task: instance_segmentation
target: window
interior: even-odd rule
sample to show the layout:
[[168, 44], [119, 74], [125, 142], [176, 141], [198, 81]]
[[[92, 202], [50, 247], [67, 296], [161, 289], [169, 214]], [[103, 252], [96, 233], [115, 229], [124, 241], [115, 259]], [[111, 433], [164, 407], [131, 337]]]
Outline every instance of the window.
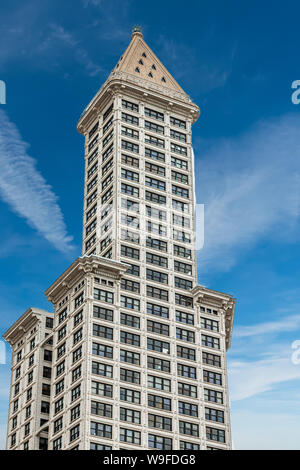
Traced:
[[90, 428], [91, 435], [95, 435], [96, 436], [105, 438], [110, 439], [112, 439], [112, 426], [110, 425], [94, 422], [92, 420], [91, 425], [91, 430]]
[[112, 446], [105, 445], [96, 443], [90, 443], [90, 450], [95, 450], [99, 451], [104, 450], [111, 450], [112, 448]]
[[134, 431], [130, 429], [120, 428], [120, 441], [123, 442], [134, 443], [132, 444], [140, 445], [141, 443], [141, 433], [138, 431]]
[[50, 406], [49, 402], [41, 401], [41, 413], [49, 414]]
[[53, 441], [53, 450], [58, 450], [62, 449], [62, 438], [60, 435], [60, 437]]
[[161, 283], [166, 284], [168, 284], [168, 275], [164, 273], [147, 268], [146, 273], [146, 279]]
[[204, 382], [213, 384], [218, 385], [222, 385], [222, 376], [221, 374], [205, 370], [203, 370], [203, 380]]
[[122, 279], [121, 282], [121, 289], [126, 290], [132, 292], [139, 293], [140, 291], [140, 283], [127, 279]]
[[93, 342], [92, 345], [92, 353], [93, 355], [97, 355], [102, 357], [113, 358], [113, 347], [105, 345], [100, 344]]
[[81, 396], [81, 385], [79, 385], [77, 386], [71, 390], [71, 402], [75, 401], [77, 399]]
[[157, 322], [151, 320], [147, 320], [147, 331], [167, 336], [169, 336], [169, 326], [165, 324]]
[[80, 417], [80, 404], [71, 409], [70, 414], [70, 419], [71, 421], [75, 421], [76, 419]]
[[206, 364], [217, 367], [221, 367], [221, 357], [210, 353], [202, 352], [202, 360], [204, 364]]
[[54, 421], [53, 430], [53, 432], [54, 434], [58, 432], [62, 429], [63, 425], [63, 421], [62, 417], [61, 417]]
[[186, 156], [187, 154], [187, 148], [180, 145], [176, 144], [172, 142], [171, 143], [171, 152]]
[[145, 191], [145, 199], [148, 201], [150, 201], [156, 204], [165, 205], [166, 205], [166, 197], [160, 194], [154, 193], [149, 191]]
[[178, 394], [191, 397], [192, 398], [197, 398], [197, 387], [189, 384], [178, 382]]
[[121, 294], [120, 299], [121, 307], [136, 310], [134, 311], [139, 311], [140, 309], [140, 300], [129, 297], [122, 295]]
[[92, 364], [92, 374], [94, 374], [110, 378], [114, 377], [113, 376], [113, 367], [109, 365], [93, 361]]
[[180, 328], [177, 327], [176, 330], [176, 338], [182, 341], [185, 341], [195, 343], [195, 332], [188, 330], [187, 330]]
[[175, 256], [179, 256], [187, 259], [191, 259], [191, 250], [184, 247], [178, 245], [174, 245], [173, 250], [174, 248], [174, 254]]
[[172, 169], [171, 174], [172, 179], [180, 183], [187, 184], [189, 183], [188, 177], [189, 176], [185, 174], [174, 170], [173, 171]]
[[112, 340], [113, 338], [113, 329], [108, 327], [96, 324], [93, 324], [93, 335], [96, 336]]
[[147, 130], [161, 134], [164, 134], [164, 127], [155, 123], [145, 120], [145, 129], [147, 129]]
[[177, 364], [177, 371], [179, 376], [188, 377], [186, 378], [196, 379], [196, 368], [194, 367], [188, 366], [181, 364]]
[[170, 344], [166, 342], [161, 341], [150, 338], [147, 338], [147, 349], [166, 354], [170, 354]]
[[122, 139], [121, 144], [122, 149], [136, 153], [139, 153], [139, 145], [133, 143], [129, 141], [126, 141]]
[[113, 109], [113, 102], [105, 112], [104, 111], [103, 118], [103, 123], [111, 113]]
[[108, 321], [112, 322], [113, 320], [113, 310], [108, 309], [103, 307], [101, 307], [94, 305], [93, 308], [93, 314], [94, 318], [99, 318], [99, 319]]
[[148, 387], [163, 391], [167, 392], [171, 392], [171, 380], [163, 378], [150, 375], [148, 375]]
[[179, 433], [182, 434], [190, 435], [192, 436], [199, 437], [199, 428], [198, 424], [195, 424], [183, 421], [179, 421]]
[[75, 309], [82, 304], [84, 299], [84, 296], [83, 291], [82, 293], [78, 295], [75, 299], [74, 303], [74, 307]]
[[139, 139], [139, 131], [138, 131], [134, 129], [123, 126], [121, 128], [121, 134], [128, 137], [132, 138]]
[[145, 149], [145, 156], [161, 162], [165, 162], [165, 154], [161, 152], [152, 149], [146, 148]]
[[166, 360], [165, 360], [150, 356], [148, 356], [147, 359], [147, 366], [148, 368], [164, 372], [170, 373], [170, 362]]
[[172, 431], [172, 419], [167, 417], [160, 416], [152, 414], [148, 414], [148, 426], [154, 428], [158, 428], [163, 430]]
[[202, 346], [204, 346], [216, 349], [220, 349], [220, 339], [215, 337], [213, 337], [206, 335], [201, 335], [201, 342]]
[[153, 174], [157, 174], [157, 175], [165, 177], [165, 168], [155, 164], [151, 163], [147, 161], [145, 163], [145, 170], [152, 173]]
[[172, 194], [185, 198], [189, 198], [189, 193], [188, 189], [184, 188], [174, 185], [172, 185]]
[[152, 237], [147, 237], [146, 240], [146, 246], [150, 248], [165, 252], [167, 252], [167, 242], [161, 240], [150, 238]]
[[113, 396], [113, 387], [111, 384], [107, 384], [94, 381], [92, 381], [91, 388], [91, 393], [94, 394], [105, 397], [112, 398]]
[[164, 437], [153, 435], [154, 434], [149, 434], [148, 437], [148, 447], [162, 450], [172, 450], [172, 440], [173, 439]]
[[145, 116], [152, 117], [150, 118], [156, 119], [160, 121], [164, 121], [164, 114], [155, 110], [145, 107]]
[[194, 316], [195, 315], [184, 312], [176, 310], [176, 321], [179, 322], [191, 325], [194, 325]]
[[134, 383], [136, 384], [140, 384], [140, 373], [129, 369], [125, 369], [121, 368], [120, 371], [120, 380], [124, 382]]
[[141, 412], [139, 411], [137, 411], [126, 408], [121, 407], [120, 410], [120, 419], [121, 421], [125, 421], [131, 423], [137, 424], [141, 424]]
[[76, 349], [73, 353], [73, 363], [74, 363], [79, 360], [82, 356], [82, 348], [80, 345], [80, 347]]
[[126, 362], [131, 364], [140, 365], [140, 354], [125, 350], [120, 350], [120, 361], [122, 362]]
[[73, 345], [74, 345], [79, 342], [80, 342], [83, 336], [83, 331], [81, 327], [80, 329], [76, 331], [73, 335]]
[[139, 174], [130, 170], [129, 170], [122, 168], [121, 171], [121, 176], [122, 178], [130, 180], [130, 181], [139, 182]]
[[177, 118], [173, 117], [170, 117], [170, 124], [173, 126], [179, 127], [183, 129], [186, 129], [186, 122]]
[[182, 358], [195, 361], [196, 359], [196, 353], [194, 349], [189, 348], [178, 345], [177, 346], [177, 356]]
[[140, 276], [140, 267], [137, 265], [132, 264], [130, 263], [126, 263], [130, 265], [130, 268], [127, 269], [126, 273], [132, 275], [136, 276]]
[[178, 412], [181, 414], [190, 415], [188, 416], [198, 417], [198, 405], [193, 404], [185, 402], [179, 401], [178, 404]]
[[209, 440], [217, 441], [223, 443], [225, 443], [225, 430], [219, 429], [215, 429], [210, 427], [206, 427], [206, 438]]
[[122, 107], [126, 109], [130, 109], [131, 111], [138, 112], [139, 110], [139, 108], [137, 104], [130, 102], [126, 100], [122, 100]]
[[51, 328], [52, 330], [53, 326], [53, 318], [47, 317], [46, 318], [46, 328]]
[[[190, 275], [192, 274], [192, 266], [189, 264], [185, 263], [175, 260], [174, 263], [174, 269], [175, 271]], [[186, 288], [190, 289], [190, 287], [186, 285], [185, 287], [180, 287], [182, 288]]]
[[43, 377], [46, 378], [51, 378], [51, 373], [52, 371], [50, 367], [48, 367], [44, 366], [43, 369]]
[[200, 448], [199, 444], [193, 443], [192, 442], [180, 441], [180, 450], [200, 450]]
[[97, 300], [113, 304], [114, 302], [114, 294], [111, 292], [96, 288], [94, 288], [94, 299]]
[[205, 388], [204, 391], [204, 400], [207, 401], [220, 404], [223, 404], [223, 393], [215, 390]]
[[126, 389], [121, 387], [120, 390], [120, 400], [131, 403], [140, 404], [141, 399], [141, 395], [139, 391], [132, 390], [130, 389]]
[[72, 382], [74, 382], [80, 378], [82, 373], [82, 369], [81, 365], [72, 370]]
[[120, 342], [123, 343], [129, 344], [135, 346], [140, 346], [140, 336], [138, 335], [123, 331], [120, 331]]
[[167, 290], [160, 289], [152, 286], [147, 285], [146, 288], [146, 295], [150, 297], [156, 298], [164, 301], [168, 301], [169, 296]]
[[224, 423], [224, 411], [210, 408], [205, 408], [205, 419], [207, 420], [214, 421], [220, 423]]
[[112, 418], [113, 417], [112, 410], [112, 405], [91, 400], [91, 414], [92, 414], [108, 418]]
[[165, 318], [168, 318], [169, 316], [169, 311], [168, 307], [160, 306], [162, 305], [157, 305], [147, 302], [147, 314], [150, 314], [158, 316]]
[[170, 137], [174, 139], [178, 140], [185, 143], [186, 141], [186, 134], [182, 133], [178, 131], [176, 131], [172, 129], [170, 131]]
[[193, 307], [193, 299], [194, 298], [190, 297], [175, 293], [175, 304], [180, 305], [187, 307]]
[[59, 330], [58, 331], [57, 337], [58, 341], [59, 341], [66, 336], [67, 329], [66, 325], [64, 326]]
[[121, 160], [123, 164], [124, 164], [137, 168], [139, 168], [139, 160], [137, 158], [127, 155], [122, 154]]
[[121, 324], [129, 326], [135, 328], [140, 328], [140, 321], [139, 317], [123, 313], [121, 313], [120, 320], [121, 320]]
[[63, 391], [64, 389], [64, 379], [61, 380], [55, 384], [55, 389], [56, 395]]
[[193, 282], [185, 279], [180, 278], [175, 276], [175, 287], [181, 289], [187, 290], [191, 290], [193, 286]]
[[217, 321], [202, 317], [201, 318], [201, 328], [217, 332], [219, 332], [219, 322]]
[[171, 411], [171, 399], [160, 396], [149, 394], [148, 395], [148, 406], [151, 407], [158, 408], [167, 411]]
[[138, 117], [122, 112], [122, 120], [131, 124], [135, 125], [139, 125], [139, 121]]
[[139, 189], [130, 185], [123, 183], [121, 185], [121, 191], [123, 194], [127, 194], [131, 196], [138, 197], [139, 197]]
[[166, 183], [163, 181], [153, 178], [146, 176], [145, 179], [145, 185], [150, 187], [164, 191], [166, 190]]

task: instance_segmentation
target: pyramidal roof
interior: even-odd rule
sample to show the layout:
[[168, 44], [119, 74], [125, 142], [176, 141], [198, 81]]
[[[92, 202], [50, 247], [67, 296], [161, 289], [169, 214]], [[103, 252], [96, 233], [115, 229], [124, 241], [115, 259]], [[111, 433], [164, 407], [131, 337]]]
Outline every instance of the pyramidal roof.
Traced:
[[139, 78], [145, 79], [151, 82], [181, 93], [185, 93], [183, 90], [146, 43], [143, 38], [143, 35], [140, 27], [133, 27], [132, 40], [112, 72], [125, 72]]

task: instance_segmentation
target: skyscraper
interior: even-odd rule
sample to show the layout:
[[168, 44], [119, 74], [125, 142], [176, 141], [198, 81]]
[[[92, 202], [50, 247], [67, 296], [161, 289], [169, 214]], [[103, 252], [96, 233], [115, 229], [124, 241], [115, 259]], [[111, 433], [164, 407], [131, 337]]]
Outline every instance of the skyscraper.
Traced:
[[[211, 290], [197, 284], [195, 230], [194, 168], [191, 127], [199, 115], [199, 109], [184, 92], [144, 41], [140, 27], [135, 27], [130, 44], [102, 87], [84, 111], [78, 123], [78, 129], [85, 139], [85, 171], [82, 255], [47, 289], [46, 296], [54, 308], [54, 323], [52, 333], [45, 341], [53, 343], [51, 355], [51, 391], [47, 417], [40, 418], [40, 399], [44, 384], [42, 367], [45, 353], [44, 325], [49, 314], [34, 316], [39, 335], [26, 326], [16, 327], [24, 315], [4, 336], [13, 346], [12, 379], [7, 448], [44, 448], [57, 449], [231, 449], [231, 437], [226, 364], [226, 351], [230, 344], [235, 301], [232, 296]], [[37, 394], [28, 398], [29, 372], [36, 386]], [[31, 342], [35, 338], [36, 357], [30, 360], [39, 367], [33, 370], [29, 360], [32, 354]], [[39, 411], [27, 417], [24, 412], [31, 402]], [[15, 379], [21, 353], [21, 378]], [[14, 402], [19, 398], [21, 408], [15, 408]]]

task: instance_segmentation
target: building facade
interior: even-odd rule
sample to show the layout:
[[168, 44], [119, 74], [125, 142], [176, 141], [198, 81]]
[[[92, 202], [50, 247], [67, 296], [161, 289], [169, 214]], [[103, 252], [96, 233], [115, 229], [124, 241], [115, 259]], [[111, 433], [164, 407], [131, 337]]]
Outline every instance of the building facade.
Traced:
[[[226, 351], [230, 345], [235, 301], [231, 296], [197, 285], [195, 227], [194, 169], [191, 128], [199, 115], [199, 109], [185, 93], [147, 45], [139, 28], [135, 28], [129, 46], [104, 84], [83, 113], [78, 124], [78, 129], [85, 139], [85, 171], [82, 255], [46, 291], [47, 298], [53, 304], [54, 312], [50, 407], [47, 421], [33, 430], [35, 436], [47, 429], [48, 449], [168, 449], [231, 449], [231, 434], [226, 362]], [[15, 416], [9, 413], [8, 448], [24, 448], [23, 430], [12, 440], [12, 421]], [[41, 367], [37, 373], [37, 387], [41, 388]], [[40, 441], [32, 441], [32, 448], [38, 448]], [[24, 426], [24, 420], [21, 414], [18, 426]], [[9, 330], [4, 337], [10, 341]], [[11, 396], [10, 409], [15, 397]]]

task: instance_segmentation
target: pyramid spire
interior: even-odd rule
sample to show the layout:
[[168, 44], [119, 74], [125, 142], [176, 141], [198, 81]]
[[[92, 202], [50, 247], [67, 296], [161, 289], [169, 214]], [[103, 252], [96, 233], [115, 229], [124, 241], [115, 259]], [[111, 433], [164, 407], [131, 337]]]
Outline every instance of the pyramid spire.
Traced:
[[152, 83], [160, 85], [177, 92], [185, 93], [183, 90], [155, 54], [146, 43], [144, 40], [142, 30], [140, 26], [134, 26], [132, 31], [131, 40], [129, 45], [113, 70], [112, 73], [117, 72], [124, 72], [132, 75], [138, 78], [145, 79]]

